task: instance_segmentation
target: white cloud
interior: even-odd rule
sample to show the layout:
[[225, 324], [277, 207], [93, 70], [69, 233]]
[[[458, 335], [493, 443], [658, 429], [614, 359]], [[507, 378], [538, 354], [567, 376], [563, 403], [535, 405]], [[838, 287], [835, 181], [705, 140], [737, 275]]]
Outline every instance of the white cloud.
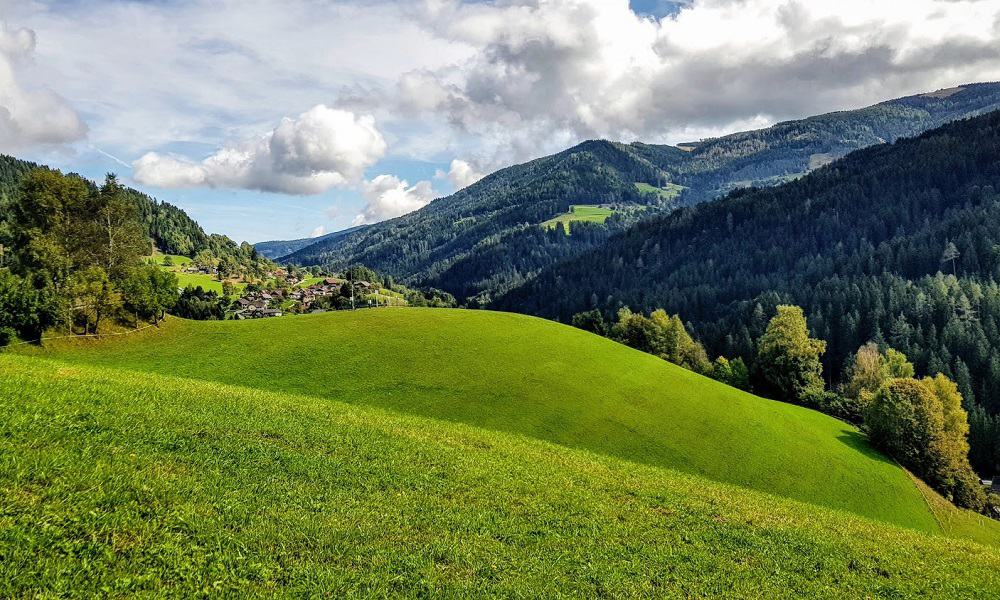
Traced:
[[484, 177], [485, 174], [478, 172], [469, 162], [462, 160], [456, 159], [451, 161], [449, 173], [446, 175], [455, 190], [459, 190], [469, 186], [475, 183]]
[[355, 217], [353, 225], [369, 224], [404, 215], [419, 209], [430, 203], [436, 196], [431, 183], [427, 181], [422, 181], [411, 187], [408, 182], [392, 175], [380, 175], [371, 180], [364, 183], [363, 194], [366, 204], [363, 211]]
[[322, 2], [311, 0], [187, 0], [183, 2], [148, 2], [105, 0], [78, 2], [51, 2], [35, 0], [0, 1], [0, 19], [36, 30], [44, 44], [39, 44], [32, 73], [34, 82], [57, 91], [88, 117], [93, 144], [120, 156], [134, 156], [178, 142], [216, 147], [225, 139], [243, 139], [272, 125], [276, 117], [298, 113], [320, 103], [332, 103], [346, 87], [390, 84], [406, 71], [423, 68], [437, 68], [461, 58], [473, 50], [443, 40], [422, 29], [399, 3], [365, 0]]
[[168, 188], [202, 186], [247, 189], [299, 195], [319, 194], [333, 187], [361, 180], [364, 170], [375, 163], [386, 153], [386, 142], [376, 127], [372, 115], [358, 116], [351, 112], [318, 105], [295, 119], [285, 118], [272, 132], [224, 147], [200, 162], [193, 162], [180, 157], [148, 152], [133, 164], [133, 174], [136, 180], [144, 184]]
[[[348, 173], [321, 165], [325, 151], [296, 145], [305, 140], [293, 131], [285, 160], [269, 155], [275, 119], [323, 103], [359, 115], [374, 115], [394, 157], [444, 163], [460, 155], [479, 173], [559, 150], [587, 138], [676, 142], [831, 110], [861, 106], [897, 96], [974, 81], [1000, 80], [1000, 3], [996, 0], [908, 0], [904, 6], [891, 0], [690, 0], [677, 13], [659, 20], [635, 15], [626, 0], [493, 0], [488, 2], [353, 0], [320, 3], [313, 0], [188, 0], [184, 2], [57, 2], [0, 0], [3, 18], [36, 30], [46, 45], [7, 41], [0, 59], [0, 90], [40, 94], [19, 109], [48, 118], [15, 119], [18, 133], [0, 118], [0, 146], [30, 139], [64, 141], [85, 131], [79, 119], [54, 93], [70, 99], [91, 125], [90, 141], [97, 147], [130, 160], [154, 149], [137, 163], [147, 178], [173, 186], [225, 186], [308, 194], [351, 179]], [[33, 133], [24, 129], [43, 122], [55, 125]], [[29, 68], [22, 55], [29, 45], [33, 59]], [[188, 159], [168, 153], [182, 148]]]
[[326, 234], [326, 229], [323, 225], [317, 227], [310, 233], [309, 238], [316, 238], [322, 236]]
[[0, 151], [10, 152], [29, 147], [66, 144], [84, 138], [88, 129], [77, 113], [60, 97], [51, 91], [43, 89], [26, 89], [17, 78], [18, 66], [29, 64], [36, 47], [36, 36], [32, 30], [24, 29], [9, 31], [0, 24]]
[[891, 97], [975, 81], [1000, 79], [1000, 34], [994, 25], [1000, 17], [1000, 4], [991, 0], [909, 0], [904, 11], [897, 2], [860, 0], [691, 0], [676, 14], [657, 20], [636, 15], [625, 0], [513, 0], [491, 3], [464, 3], [453, 0], [427, 0], [420, 15], [425, 26], [447, 40], [477, 47], [476, 56], [445, 69], [416, 71], [401, 78], [390, 95], [398, 109], [442, 117], [454, 129], [482, 140], [478, 153], [488, 158], [505, 154], [521, 159], [542, 153], [563, 140], [602, 137], [625, 140], [680, 141], [693, 131], [722, 131], [748, 121], [765, 122], [868, 104]]

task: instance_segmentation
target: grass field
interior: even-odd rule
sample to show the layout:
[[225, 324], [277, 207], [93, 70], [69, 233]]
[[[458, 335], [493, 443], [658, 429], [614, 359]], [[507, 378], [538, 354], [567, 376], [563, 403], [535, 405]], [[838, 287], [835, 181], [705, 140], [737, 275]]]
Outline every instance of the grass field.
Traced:
[[558, 223], [563, 223], [567, 234], [570, 232], [572, 222], [583, 222], [604, 223], [614, 212], [613, 210], [594, 205], [571, 205], [569, 211], [542, 223], [543, 227], [549, 229], [555, 228]]
[[[145, 260], [150, 263], [161, 267], [174, 273], [177, 277], [180, 288], [201, 286], [205, 291], [214, 291], [222, 296], [222, 283], [212, 275], [196, 273], [184, 273], [182, 269], [194, 261], [189, 257], [179, 255], [166, 255], [156, 250], [153, 255]], [[247, 284], [240, 282], [233, 282], [237, 294], [241, 293]], [[172, 265], [168, 267], [163, 265], [163, 259], [168, 256], [171, 258]]]
[[641, 192], [657, 194], [662, 201], [671, 201], [677, 198], [686, 187], [673, 183], [669, 183], [662, 187], [657, 187], [647, 183], [635, 183], [636, 188]]
[[[178, 278], [179, 287], [183, 288], [189, 286], [196, 287], [200, 286], [207, 291], [214, 291], [222, 296], [222, 282], [218, 281], [214, 276], [206, 274], [175, 272]], [[234, 282], [234, 288], [237, 295], [246, 287], [246, 283]]]
[[189, 257], [181, 255], [167, 255], [155, 250], [152, 256], [147, 258], [147, 262], [161, 266], [162, 266], [165, 258], [169, 256], [174, 266], [185, 266], [191, 263], [192, 259]]
[[307, 277], [295, 286], [301, 288], [306, 288], [318, 283], [324, 281], [325, 277]]
[[597, 336], [551, 322], [516, 315], [475, 311], [402, 309], [346, 312], [250, 322], [192, 322], [173, 319], [163, 326], [134, 336], [99, 342], [78, 341], [53, 343], [46, 350], [26, 349], [64, 361], [190, 378], [258, 389], [356, 403], [522, 435], [658, 467], [665, 467], [929, 532], [939, 529], [921, 494], [903, 470], [868, 447], [862, 435], [848, 425], [815, 412], [786, 404], [762, 400]]
[[[6, 353], [0, 359], [0, 529], [0, 597], [61, 596], [291, 596], [690, 597], [893, 597], [994, 598], [1000, 582], [1000, 553], [984, 546], [933, 536], [671, 470], [655, 468], [511, 434], [307, 396]], [[179, 341], [192, 332], [178, 328], [164, 333]], [[378, 386], [378, 369], [371, 369], [368, 385]], [[325, 319], [295, 318], [316, 328]]]

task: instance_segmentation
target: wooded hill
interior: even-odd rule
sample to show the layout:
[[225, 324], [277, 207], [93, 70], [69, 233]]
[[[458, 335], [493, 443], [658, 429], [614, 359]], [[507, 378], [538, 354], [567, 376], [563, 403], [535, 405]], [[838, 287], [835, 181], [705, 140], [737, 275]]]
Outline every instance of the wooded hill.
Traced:
[[[859, 110], [840, 112], [780, 124], [764, 129], [674, 147], [670, 146], [589, 141], [564, 152], [500, 171], [451, 196], [435, 201], [418, 212], [310, 244], [283, 258], [284, 262], [307, 265], [323, 264], [335, 269], [352, 264], [365, 264], [408, 283], [441, 288], [474, 305], [484, 304], [532, 279], [539, 271], [560, 261], [580, 255], [635, 222], [682, 205], [697, 204], [739, 186], [783, 183], [859, 148], [917, 134], [949, 121], [1000, 108], [1000, 84], [977, 84], [894, 100]], [[568, 210], [571, 204], [615, 203], [633, 208], [619, 211], [605, 225], [577, 226], [569, 237], [544, 230], [537, 225]], [[666, 193], [639, 192], [636, 182], [661, 187], [669, 183], [686, 187], [677, 199]]]
[[534, 281], [502, 298], [493, 306], [568, 320], [575, 312], [596, 308], [609, 315], [623, 305], [638, 309], [662, 308], [681, 315], [713, 355], [752, 357], [756, 340], [779, 303], [803, 306], [814, 334], [828, 342], [823, 369], [830, 382], [839, 382], [846, 358], [869, 340], [903, 351], [915, 364], [919, 374], [943, 373], [957, 381], [970, 414], [972, 462], [983, 475], [1000, 471], [1000, 317], [1000, 111], [948, 125], [915, 138], [861, 150], [799, 180], [778, 187], [736, 191], [727, 197], [644, 222], [588, 253], [547, 270]]
[[[249, 243], [238, 244], [224, 235], [209, 234], [183, 210], [166, 202], [162, 202], [131, 188], [126, 187], [122, 191], [135, 206], [146, 234], [156, 248], [165, 253], [192, 257], [203, 250], [207, 250], [220, 259], [228, 257], [235, 263], [248, 266], [257, 261], [257, 253]], [[0, 245], [5, 243], [5, 232], [9, 232], [7, 207], [18, 190], [23, 177], [33, 169], [48, 167], [0, 154]], [[85, 180], [92, 190], [96, 189], [95, 183]], [[6, 245], [11, 246], [8, 239]]]

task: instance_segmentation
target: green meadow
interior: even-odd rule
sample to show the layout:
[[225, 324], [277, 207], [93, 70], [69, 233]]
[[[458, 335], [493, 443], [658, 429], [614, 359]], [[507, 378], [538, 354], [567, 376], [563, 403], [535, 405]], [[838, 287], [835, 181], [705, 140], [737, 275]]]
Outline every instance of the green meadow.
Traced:
[[556, 228], [558, 223], [563, 223], [567, 233], [569, 233], [573, 222], [583, 222], [604, 223], [615, 211], [595, 205], [571, 205], [569, 211], [542, 223], [542, 226], [547, 229]]
[[182, 255], [165, 254], [158, 251], [154, 251], [153, 255], [144, 259], [149, 263], [161, 266], [163, 266], [163, 262], [168, 256], [174, 267], [175, 266], [186, 266], [192, 262], [193, 262], [192, 258]]
[[953, 507], [870, 447], [856, 429], [819, 413], [754, 397], [591, 334], [548, 321], [504, 313], [435, 309], [377, 309], [241, 322], [195, 322], [169, 318], [161, 327], [99, 341], [59, 340], [0, 354], [0, 411], [9, 416], [0, 431], [0, 596], [151, 593], [192, 594], [606, 596], [891, 596], [994, 597], [1000, 582], [1000, 526]]
[[811, 410], [782, 403], [763, 400], [605, 339], [550, 321], [506, 313], [429, 309], [383, 309], [245, 322], [197, 322], [172, 319], [159, 328], [110, 340], [57, 342], [31, 352], [69, 362], [173, 376], [371, 406], [526, 436], [657, 467], [665, 467], [925, 531], [938, 529], [921, 493], [903, 470], [868, 446], [863, 436], [851, 426]]
[[0, 427], [0, 597], [74, 595], [129, 596], [398, 595], [764, 597], [992, 597], [1000, 582], [1000, 554], [995, 549], [922, 533], [670, 470], [650, 467], [514, 435], [318, 398], [6, 354], [0, 357], [0, 408], [9, 416]]
[[678, 197], [686, 187], [673, 183], [669, 183], [662, 187], [657, 187], [647, 183], [635, 183], [636, 188], [641, 192], [656, 194], [662, 201], [671, 201]]

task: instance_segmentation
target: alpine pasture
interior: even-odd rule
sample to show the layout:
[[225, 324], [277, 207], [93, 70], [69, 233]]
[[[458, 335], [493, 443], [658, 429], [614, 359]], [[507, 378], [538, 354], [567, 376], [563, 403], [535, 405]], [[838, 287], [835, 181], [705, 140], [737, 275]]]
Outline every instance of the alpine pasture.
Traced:
[[25, 351], [73, 364], [84, 364], [205, 381], [375, 407], [525, 436], [655, 467], [667, 468], [856, 514], [924, 532], [941, 530], [922, 495], [905, 471], [871, 448], [853, 427], [808, 409], [760, 399], [597, 336], [555, 323], [514, 314], [457, 310], [389, 309], [314, 315], [253, 322], [195, 322], [176, 319], [138, 334], [101, 341], [58, 341]]
[[543, 223], [542, 226], [547, 229], [552, 229], [557, 227], [559, 223], [562, 223], [568, 235], [574, 222], [589, 222], [602, 224], [615, 212], [611, 209], [595, 205], [572, 205], [568, 212], [559, 215]]

